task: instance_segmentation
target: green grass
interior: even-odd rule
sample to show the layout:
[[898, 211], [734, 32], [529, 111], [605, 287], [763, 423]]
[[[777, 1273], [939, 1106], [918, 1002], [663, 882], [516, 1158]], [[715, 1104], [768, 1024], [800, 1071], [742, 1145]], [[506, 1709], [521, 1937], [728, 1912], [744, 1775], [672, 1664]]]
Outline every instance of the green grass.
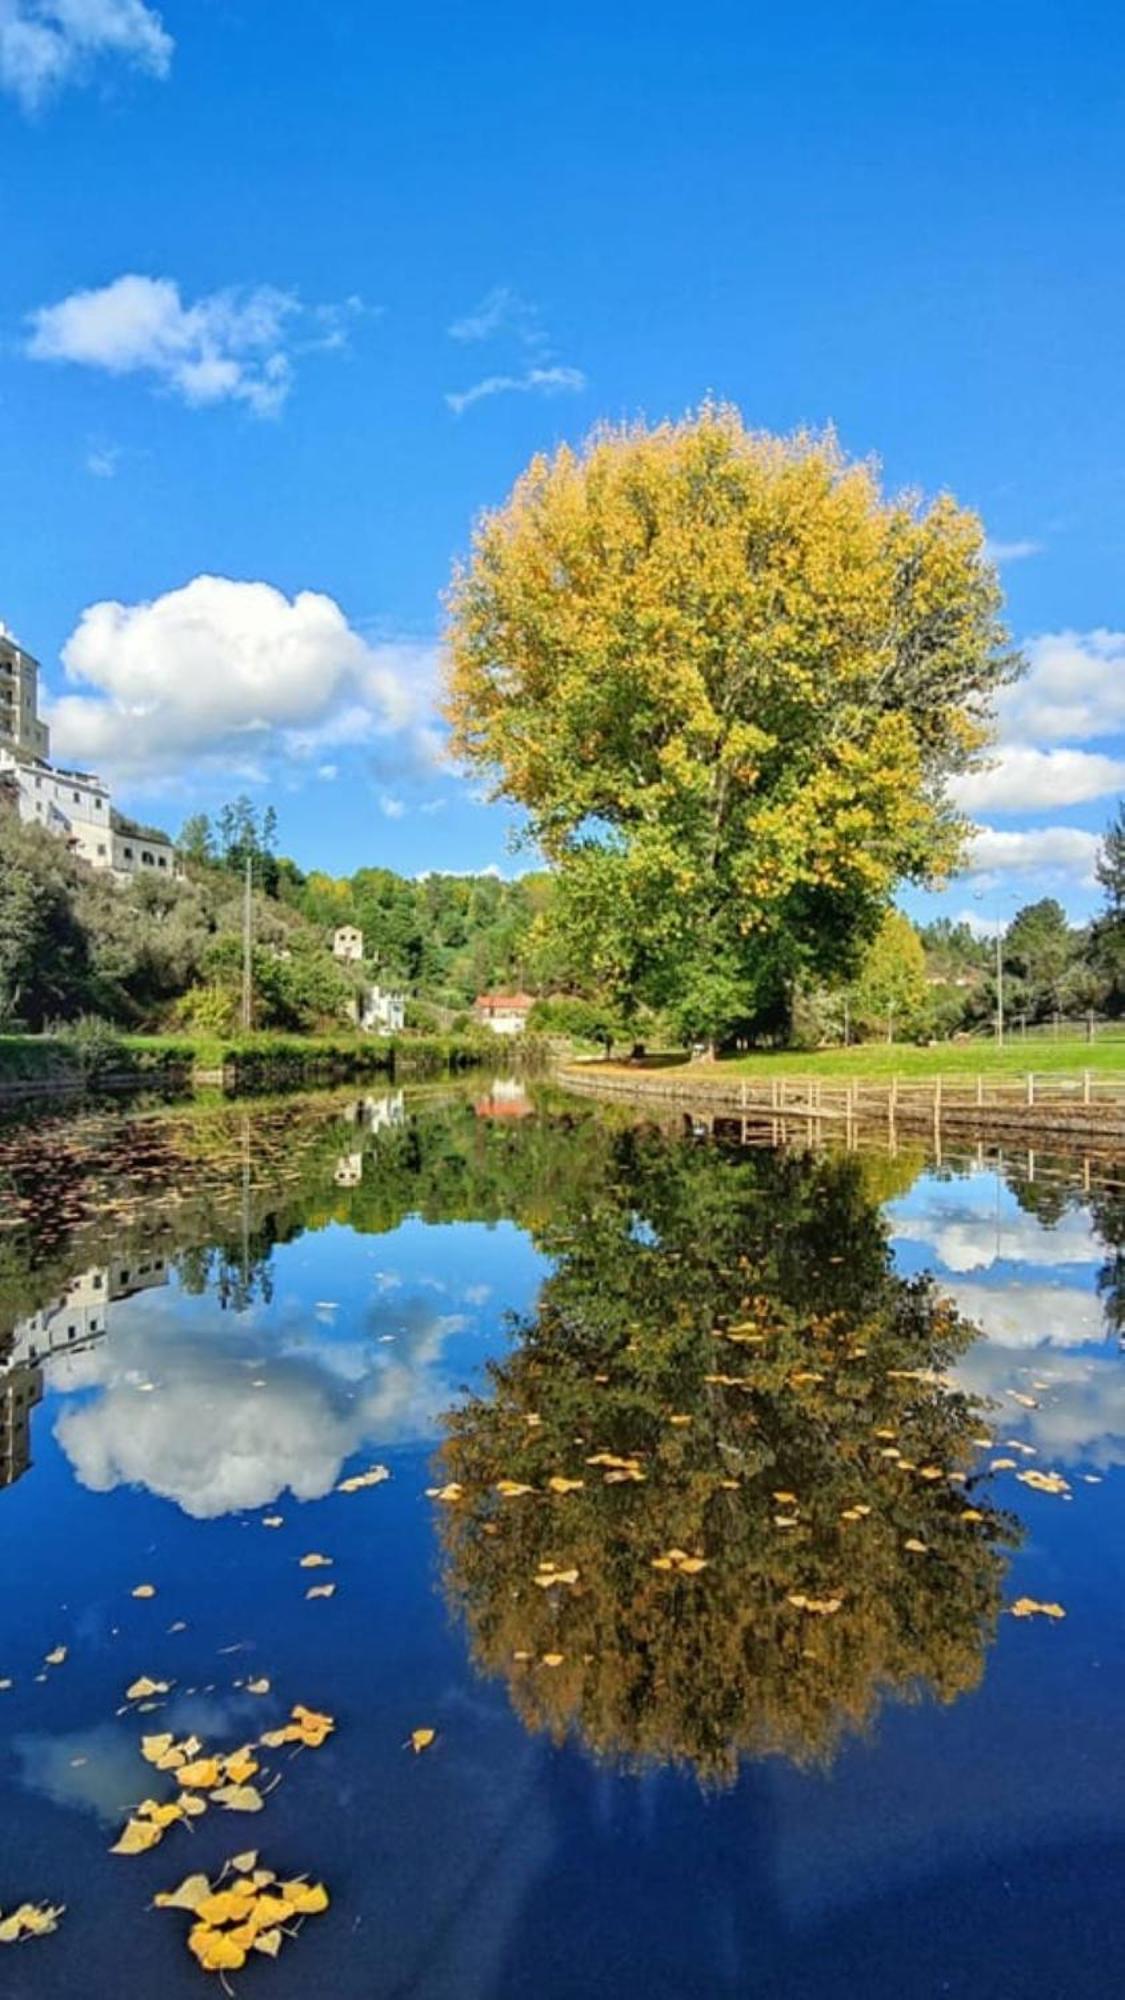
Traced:
[[1030, 1069], [1036, 1073], [1065, 1072], [1125, 1073], [1125, 1040], [1087, 1042], [1080, 1037], [1043, 1040], [1029, 1038], [1025, 1044], [1017, 1036], [999, 1050], [993, 1042], [957, 1042], [928, 1047], [906, 1044], [871, 1043], [847, 1049], [838, 1048], [807, 1052], [794, 1051], [756, 1052], [698, 1066], [701, 1073], [761, 1075], [806, 1075], [849, 1079], [970, 1075], [1025, 1075]]

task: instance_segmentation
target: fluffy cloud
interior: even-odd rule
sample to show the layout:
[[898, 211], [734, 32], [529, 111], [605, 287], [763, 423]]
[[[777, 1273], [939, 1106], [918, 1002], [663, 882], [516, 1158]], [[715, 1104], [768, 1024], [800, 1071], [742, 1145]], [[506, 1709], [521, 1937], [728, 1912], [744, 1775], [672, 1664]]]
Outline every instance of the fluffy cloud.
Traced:
[[1094, 884], [1094, 864], [1100, 845], [1099, 836], [1081, 829], [1062, 826], [1051, 826], [1008, 832], [981, 825], [976, 829], [969, 843], [968, 864], [973, 875], [986, 885], [991, 878], [1012, 874], [1020, 875], [1037, 874], [1046, 879], [1085, 886]]
[[85, 365], [114, 375], [145, 374], [188, 404], [198, 406], [229, 400], [241, 402], [260, 417], [277, 414], [291, 387], [292, 366], [286, 346], [290, 324], [302, 309], [295, 296], [267, 286], [244, 292], [225, 290], [186, 305], [175, 282], [129, 273], [100, 288], [77, 292], [31, 314], [27, 354], [36, 361]]
[[393, 743], [399, 767], [422, 767], [433, 759], [437, 739], [429, 722], [434, 650], [418, 644], [371, 644], [351, 627], [332, 598], [307, 590], [290, 599], [270, 584], [203, 575], [166, 595], [136, 605], [100, 602], [87, 609], [62, 652], [68, 680], [95, 692], [66, 694], [46, 710], [56, 756], [121, 780], [158, 785], [190, 765], [258, 777], [278, 755], [318, 763], [334, 745]]
[[985, 546], [985, 553], [988, 559], [999, 565], [1016, 561], [1025, 560], [1043, 553], [1043, 543], [1029, 539], [1020, 539], [1009, 541], [994, 541], [990, 539]]
[[[362, 1341], [311, 1338], [306, 1330], [291, 1347], [243, 1322], [178, 1320], [165, 1302], [147, 1302], [97, 1346], [50, 1364], [51, 1389], [57, 1393], [83, 1392], [81, 1401], [62, 1409], [55, 1432], [81, 1483], [99, 1493], [121, 1485], [142, 1485], [200, 1520], [273, 1502], [288, 1490], [299, 1500], [318, 1499], [334, 1487], [346, 1459], [361, 1448], [372, 1449], [431, 1436], [456, 1390], [441, 1369], [443, 1345], [466, 1324], [458, 1315], [439, 1316], [419, 1300], [395, 1308], [396, 1343], [393, 1349]], [[153, 1394], [138, 1394], [138, 1382], [156, 1381]]]
[[962, 1209], [918, 1215], [891, 1213], [893, 1240], [925, 1245], [936, 1262], [947, 1272], [964, 1273], [989, 1269], [998, 1263], [1040, 1268], [1099, 1266], [1107, 1254], [1086, 1210], [1068, 1211], [1049, 1229], [1034, 1216], [1023, 1212], [996, 1214], [994, 1198], [978, 1212], [968, 1204]]
[[0, 85], [17, 97], [27, 111], [33, 111], [67, 83], [82, 81], [99, 58], [116, 58], [134, 68], [160, 78], [168, 74], [174, 46], [157, 11], [142, 0], [0, 0]]
[[586, 388], [586, 377], [580, 369], [556, 362], [537, 307], [504, 285], [493, 289], [470, 313], [452, 323], [448, 330], [450, 337], [463, 344], [503, 339], [518, 358], [518, 365], [485, 376], [465, 390], [446, 393], [446, 405], [458, 416], [478, 402], [503, 394], [542, 394], [579, 393]]
[[1125, 760], [1103, 754], [1068, 748], [1045, 750], [1023, 745], [1011, 745], [1000, 749], [990, 768], [965, 776], [950, 787], [955, 801], [964, 811], [1025, 812], [1066, 807], [1125, 790]]
[[998, 706], [999, 733], [1005, 743], [1079, 742], [1112, 736], [1125, 730], [1125, 633], [1104, 628], [1084, 633], [1065, 631], [1037, 635], [1026, 646], [1030, 669], [1024, 678], [1003, 691]]
[[1096, 1292], [1062, 1284], [1009, 1282], [1001, 1287], [959, 1278], [955, 1281], [943, 1280], [942, 1290], [953, 1299], [959, 1311], [980, 1328], [986, 1339], [1008, 1350], [1023, 1350], [1041, 1347], [1076, 1347], [1104, 1339], [1104, 1310]]
[[[1125, 1377], [1119, 1356], [1102, 1348], [1088, 1354], [1060, 1353], [1053, 1347], [1035, 1356], [1035, 1368], [1028, 1368], [1029, 1348], [1017, 1349], [982, 1341], [958, 1365], [955, 1378], [969, 1393], [1000, 1402], [1003, 1414], [992, 1413], [997, 1436], [1014, 1435], [1034, 1446], [1038, 1465], [1092, 1465], [1107, 1470], [1125, 1463]], [[1011, 1401], [1013, 1390], [1026, 1394], [1031, 1379], [1048, 1384], [1036, 1394], [1040, 1406], [1030, 1412]]]

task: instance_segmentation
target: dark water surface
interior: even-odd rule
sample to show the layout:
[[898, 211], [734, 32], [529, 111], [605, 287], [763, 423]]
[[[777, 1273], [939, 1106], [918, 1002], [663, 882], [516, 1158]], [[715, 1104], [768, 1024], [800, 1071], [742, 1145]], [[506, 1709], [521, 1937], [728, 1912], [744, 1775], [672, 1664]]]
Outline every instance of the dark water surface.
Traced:
[[[802, 1155], [690, 1137], [500, 1083], [476, 1091], [88, 1115], [0, 1126], [0, 1904], [65, 1903], [58, 1931], [0, 1951], [3, 1996], [185, 1996], [219, 1986], [188, 1954], [189, 1914], [151, 1907], [154, 1894], [256, 1849], [261, 1867], [326, 1883], [331, 1907], [227, 1977], [233, 1993], [371, 2000], [546, 2000], [680, 1996], [1088, 1996], [1117, 1992], [1125, 1949], [1125, 1288], [1125, 1168], [972, 1159], [937, 1167], [920, 1152]], [[138, 1805], [183, 1797], [175, 1771], [145, 1762], [141, 1738], [196, 1739], [189, 1763], [254, 1745], [256, 1813], [208, 1805], [137, 1856], [109, 1852]], [[262, 1746], [297, 1703], [336, 1720], [321, 1747]], [[168, 1691], [126, 1697], [142, 1676]]]

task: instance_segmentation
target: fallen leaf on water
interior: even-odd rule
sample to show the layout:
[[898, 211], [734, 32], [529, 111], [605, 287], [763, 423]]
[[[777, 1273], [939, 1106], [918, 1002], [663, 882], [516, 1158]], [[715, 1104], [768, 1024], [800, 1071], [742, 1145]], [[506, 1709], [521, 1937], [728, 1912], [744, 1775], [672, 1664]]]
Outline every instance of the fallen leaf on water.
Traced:
[[280, 1952], [282, 1941], [282, 1932], [275, 1928], [257, 1934], [253, 1940], [253, 1949], [272, 1958], [276, 1958]]
[[319, 1553], [313, 1552], [302, 1556], [299, 1560], [299, 1566], [305, 1569], [332, 1566], [333, 1558]]
[[65, 1912], [65, 1905], [34, 1904], [24, 1903], [6, 1917], [0, 1916], [0, 1945], [14, 1944], [28, 1938], [48, 1935], [57, 1929], [59, 1920]]
[[153, 1696], [165, 1694], [170, 1691], [170, 1683], [154, 1680], [146, 1676], [141, 1676], [126, 1689], [125, 1699], [130, 1701], [147, 1699]]
[[240, 1875], [249, 1875], [257, 1867], [258, 1853], [255, 1849], [231, 1858], [228, 1865], [230, 1870]]
[[463, 1496], [463, 1488], [459, 1482], [448, 1482], [443, 1488], [426, 1488], [426, 1496], [447, 1504], [453, 1504], [461, 1500]]
[[533, 1486], [508, 1478], [503, 1478], [496, 1482], [495, 1491], [505, 1498], [523, 1497], [534, 1492]]
[[1069, 1482], [1059, 1473], [1044, 1473], [1035, 1469], [1029, 1469], [1016, 1473], [1017, 1480], [1034, 1490], [1052, 1494], [1065, 1494], [1070, 1492]]
[[118, 1840], [109, 1851], [125, 1855], [133, 1855], [144, 1852], [159, 1843], [163, 1835], [163, 1829], [150, 1819], [134, 1817], [129, 1819]]
[[244, 1947], [222, 1932], [201, 1924], [193, 1928], [188, 1939], [188, 1946], [204, 1970], [221, 1972], [229, 1970], [239, 1970], [246, 1963], [246, 1953]]
[[175, 1773], [178, 1784], [182, 1787], [209, 1791], [222, 1781], [223, 1773], [221, 1760], [216, 1757], [209, 1757], [181, 1766]]
[[917, 1537], [910, 1537], [905, 1540], [903, 1545], [905, 1550], [914, 1553], [928, 1553], [928, 1545]]
[[330, 1598], [335, 1594], [336, 1588], [334, 1582], [310, 1587], [306, 1592], [306, 1599]]
[[277, 1515], [263, 1517], [262, 1524], [265, 1528], [272, 1529], [280, 1528], [283, 1524], [284, 1517]]
[[130, 1595], [137, 1599], [150, 1599], [156, 1596], [156, 1587], [148, 1583], [143, 1583], [134, 1587]]
[[415, 1754], [419, 1754], [431, 1746], [436, 1738], [436, 1730], [431, 1727], [420, 1727], [412, 1730], [409, 1742]]
[[544, 1563], [532, 1581], [544, 1589], [557, 1585], [572, 1586], [579, 1580], [578, 1568], [558, 1569], [552, 1564]]
[[371, 1467], [366, 1473], [350, 1476], [339, 1483], [336, 1490], [346, 1494], [351, 1494], [384, 1482], [391, 1477], [388, 1467], [380, 1464]]
[[200, 1904], [210, 1893], [211, 1884], [205, 1875], [197, 1874], [188, 1877], [174, 1890], [157, 1893], [153, 1899], [154, 1907], [178, 1909], [194, 1913]]
[[1012, 1615], [1018, 1618], [1026, 1618], [1038, 1615], [1058, 1620], [1065, 1618], [1066, 1614], [1064, 1608], [1056, 1602], [1040, 1602], [1028, 1597], [1020, 1597], [1009, 1608]]
[[68, 1650], [66, 1646], [60, 1645], [55, 1648], [45, 1656], [45, 1664], [49, 1666], [57, 1666], [65, 1662]]
[[271, 1681], [265, 1676], [247, 1682], [246, 1687], [248, 1693], [257, 1696], [269, 1694], [271, 1687]]
[[555, 1494], [564, 1495], [584, 1489], [585, 1482], [580, 1479], [573, 1479], [558, 1475], [554, 1475], [547, 1482], [548, 1490]]
[[211, 1791], [210, 1796], [212, 1801], [228, 1811], [247, 1812], [256, 1812], [262, 1809], [264, 1801], [260, 1792], [253, 1785], [232, 1783], [223, 1785]]
[[973, 1522], [983, 1522], [984, 1516], [980, 1510], [970, 1507], [961, 1510], [960, 1518], [962, 1521]]
[[1017, 1466], [1017, 1461], [1011, 1458], [1001, 1457], [991, 1461], [989, 1469], [992, 1472], [1015, 1470]]
[[541, 1664], [550, 1668], [555, 1668], [562, 1664], [565, 1656], [560, 1653], [545, 1653], [541, 1658]]

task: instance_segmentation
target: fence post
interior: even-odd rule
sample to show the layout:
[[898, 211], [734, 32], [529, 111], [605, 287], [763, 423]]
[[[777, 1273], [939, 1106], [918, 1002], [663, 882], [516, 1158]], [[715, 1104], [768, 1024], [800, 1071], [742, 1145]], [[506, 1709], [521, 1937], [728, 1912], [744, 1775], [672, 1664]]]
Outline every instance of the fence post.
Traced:
[[1091, 1073], [1089, 1069], [1083, 1071], [1083, 1104], [1088, 1107], [1091, 1102]]
[[978, 1108], [983, 1106], [983, 1076], [978, 1073], [976, 1080], [976, 1104]]
[[1035, 1101], [1034, 1086], [1034, 1073], [1029, 1071], [1027, 1077], [1026, 1101], [1028, 1106], [1033, 1106]]

